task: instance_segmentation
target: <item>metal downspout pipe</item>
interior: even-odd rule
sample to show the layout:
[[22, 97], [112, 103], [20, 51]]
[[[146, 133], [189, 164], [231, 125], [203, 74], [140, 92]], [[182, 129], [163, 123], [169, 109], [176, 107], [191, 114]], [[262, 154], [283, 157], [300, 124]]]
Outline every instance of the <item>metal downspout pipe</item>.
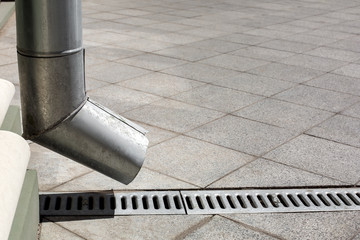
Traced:
[[104, 107], [88, 99], [85, 90], [84, 65], [84, 51], [82, 47], [82, 31], [81, 0], [16, 0], [17, 43], [22, 112], [24, 137], [123, 183], [128, 184], [135, 178], [143, 163], [148, 142], [145, 136], [145, 130], [126, 119], [117, 115]]

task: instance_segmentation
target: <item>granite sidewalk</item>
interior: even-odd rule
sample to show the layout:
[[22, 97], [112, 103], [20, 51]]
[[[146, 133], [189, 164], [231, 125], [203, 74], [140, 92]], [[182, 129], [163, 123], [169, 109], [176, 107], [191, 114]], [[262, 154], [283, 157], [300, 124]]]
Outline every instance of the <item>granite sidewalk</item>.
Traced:
[[[86, 83], [89, 96], [118, 113], [138, 123], [149, 131], [150, 146], [144, 166], [133, 183], [126, 186], [37, 145], [31, 143], [32, 155], [29, 168], [38, 170], [40, 191], [50, 192], [65, 191], [75, 192], [113, 190], [168, 189], [309, 187], [340, 186], [360, 186], [360, 0], [303, 0], [299, 1], [269, 0], [83, 0], [83, 33], [86, 52]], [[250, 214], [188, 216], [124, 216], [105, 219], [42, 223], [40, 239], [265, 239], [360, 239], [360, 212], [328, 212], [324, 213]], [[19, 83], [17, 69], [15, 20], [14, 15], [0, 33], [0, 77], [12, 81], [18, 88], [13, 104], [19, 104]]]

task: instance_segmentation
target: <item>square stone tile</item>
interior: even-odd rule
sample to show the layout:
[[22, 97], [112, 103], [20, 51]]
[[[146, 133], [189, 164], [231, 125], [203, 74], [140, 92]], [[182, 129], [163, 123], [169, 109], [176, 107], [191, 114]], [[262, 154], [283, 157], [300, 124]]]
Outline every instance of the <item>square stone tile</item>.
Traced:
[[255, 29], [254, 29], [244, 32], [244, 34], [254, 35], [257, 36], [261, 36], [271, 38], [282, 38], [287, 36], [291, 34], [291, 33], [288, 32], [275, 30], [263, 28], [257, 28]]
[[327, 47], [320, 47], [315, 49], [305, 53], [305, 54], [315, 56], [326, 58], [330, 58], [332, 59], [351, 62], [360, 59], [360, 53], [338, 49]]
[[297, 20], [290, 22], [287, 23], [290, 25], [291, 25], [303, 27], [311, 29], [317, 29], [331, 24], [327, 23], [321, 22], [310, 21], [307, 21], [306, 19], [304, 20]]
[[202, 49], [191, 47], [183, 46], [179, 46], [177, 47], [164, 49], [156, 52], [154, 53], [164, 56], [175, 58], [182, 60], [191, 61], [197, 61], [214, 56], [219, 55], [219, 53], [217, 52], [206, 49]]
[[189, 239], [187, 240], [198, 239], [207, 239], [209, 240], [228, 239], [277, 239], [265, 234], [266, 233], [257, 232], [252, 229], [246, 228], [244, 226], [227, 219], [220, 216], [214, 216], [209, 223], [202, 226], [189, 234], [182, 239]]
[[195, 28], [183, 30], [178, 33], [187, 34], [204, 38], [214, 38], [226, 35], [228, 35], [228, 32], [211, 29], [204, 27], [197, 27], [199, 28]]
[[85, 79], [86, 91], [94, 90], [95, 89], [106, 86], [107, 85], [111, 85], [107, 82], [100, 81], [89, 77]]
[[263, 159], [257, 159], [241, 168], [210, 185], [209, 188], [267, 188], [297, 186], [303, 187], [304, 186], [331, 186], [344, 184], [342, 181], [338, 181], [315, 174], [285, 165]]
[[76, 162], [40, 146], [34, 143], [30, 144], [31, 154], [30, 160], [28, 166], [29, 169], [33, 169], [37, 171], [38, 178], [39, 184], [39, 191], [47, 191], [59, 185], [69, 181], [77, 177], [92, 171], [91, 169], [80, 164]]
[[338, 68], [348, 63], [341, 61], [327, 58], [312, 56], [300, 54], [298, 55], [292, 56], [288, 58], [281, 60], [282, 63], [290, 65], [301, 66], [301, 67], [313, 69], [327, 72]]
[[187, 133], [187, 135], [239, 151], [259, 156], [269, 151], [279, 145], [287, 141], [295, 135], [294, 131], [292, 131], [269, 125], [233, 116], [227, 116], [207, 124]]
[[360, 81], [358, 78], [354, 78], [341, 75], [333, 74], [329, 73], [321, 76], [310, 81], [306, 82], [306, 85], [322, 88], [335, 91], [347, 93], [355, 95], [360, 95]]
[[344, 111], [341, 113], [348, 116], [357, 117], [355, 118], [360, 118], [360, 104], [359, 102], [355, 104], [348, 108]]
[[341, 115], [337, 115], [320, 124], [306, 132], [308, 134], [335, 141], [336, 142], [342, 143], [357, 147], [360, 147], [360, 120], [356, 118]]
[[247, 45], [230, 42], [217, 39], [206, 39], [204, 40], [195, 42], [187, 44], [185, 45], [188, 46], [204, 49], [212, 51], [214, 51], [222, 53], [226, 53], [242, 48], [246, 47]]
[[97, 67], [92, 67], [86, 70], [86, 76], [92, 77], [93, 78], [97, 80], [104, 81], [111, 83], [114, 83], [129, 79], [143, 75], [144, 75], [150, 72], [149, 71], [144, 69], [113, 62], [108, 62], [95, 66]]
[[349, 64], [347, 65], [342, 67], [334, 71], [334, 73], [335, 73], [347, 76], [353, 77], [360, 78], [360, 64]]
[[126, 185], [119, 182], [113, 179], [95, 171], [89, 173], [74, 179], [63, 184], [51, 190], [53, 191], [66, 192], [89, 191], [119, 190], [132, 190], [155, 189], [162, 190], [183, 188], [188, 189], [188, 188], [193, 189], [199, 188], [198, 187], [189, 183], [176, 179], [146, 168], [142, 167], [139, 173], [136, 177], [130, 184]]
[[307, 34], [321, 37], [337, 39], [340, 40], [348, 38], [355, 36], [354, 34], [347, 33], [335, 31], [321, 29], [317, 29], [312, 31], [307, 32]]
[[342, 93], [340, 93], [323, 89], [317, 88], [301, 85], [300, 85], [278, 94], [274, 96], [274, 98], [308, 106], [325, 110], [335, 112], [343, 111], [342, 110], [360, 100], [358, 97]]
[[205, 187], [235, 169], [254, 159], [254, 158], [248, 155], [208, 143], [188, 137], [180, 136], [159, 144], [149, 149], [147, 153], [146, 167], [150, 168], [165, 174], [198, 186]]
[[264, 77], [256, 75], [245, 73], [241, 73], [235, 76], [223, 79], [219, 79], [215, 80], [212, 84], [226, 87], [251, 93], [259, 95], [267, 96], [268, 97], [291, 87], [296, 84], [272, 78]]
[[279, 39], [277, 40], [269, 41], [258, 45], [261, 47], [263, 47], [272, 49], [285, 51], [297, 53], [300, 53], [308, 51], [317, 47], [317, 45], [313, 44], [303, 43], [291, 41], [283, 40]]
[[119, 59], [136, 56], [141, 54], [141, 52], [135, 50], [127, 49], [123, 49], [113, 45], [108, 45], [106, 46], [101, 46], [89, 48], [86, 49], [86, 57], [100, 58], [103, 59], [111, 61], [115, 61]]
[[145, 26], [153, 24], [160, 23], [160, 21], [148, 19], [143, 16], [141, 17], [137, 17], [138, 16], [134, 17], [130, 17], [122, 18], [114, 20], [113, 21], [118, 23], [131, 25], [140, 26]]
[[317, 36], [309, 35], [305, 33], [299, 33], [301, 34], [290, 35], [283, 37], [282, 38], [282, 39], [290, 41], [305, 43], [310, 44], [320, 45], [324, 45], [332, 43], [338, 40], [330, 38], [325, 37], [321, 37]]
[[252, 47], [243, 48], [233, 52], [231, 54], [242, 56], [246, 57], [255, 58], [268, 61], [277, 61], [281, 59], [289, 57], [295, 54], [295, 53], [288, 52], [282, 51], [266, 48], [264, 48], [256, 46], [250, 46]]
[[264, 157], [275, 161], [319, 174], [352, 184], [354, 184], [359, 180], [360, 165], [358, 161], [360, 154], [360, 149], [327, 140], [305, 135], [302, 135], [268, 153]]
[[271, 29], [274, 30], [287, 32], [295, 34], [294, 33], [308, 32], [309, 30], [309, 28], [302, 27], [298, 26], [291, 25], [286, 23], [280, 23], [282, 24], [277, 24], [264, 27], [267, 29]]
[[173, 99], [192, 104], [224, 112], [232, 112], [251, 104], [258, 101], [262, 99], [262, 97], [246, 93], [241, 92], [227, 88], [220, 87], [211, 85], [206, 85], [191, 90], [186, 92], [181, 93], [172, 97]]
[[175, 137], [179, 135], [178, 134], [173, 132], [162, 129], [152, 126], [142, 123], [140, 123], [135, 120], [134, 121], [132, 121], [141, 126], [148, 131], [146, 134], [147, 139], [148, 137], [149, 143], [149, 147], [152, 146], [157, 145], [157, 144], [167, 140]]
[[267, 37], [251, 35], [247, 34], [243, 34], [235, 33], [237, 34], [233, 34], [225, 36], [223, 36], [216, 39], [218, 39], [236, 43], [243, 44], [252, 45], [256, 45], [271, 40], [271, 38]]
[[112, 218], [93, 219], [78, 221], [74, 221], [58, 222], [59, 225], [71, 231], [85, 239], [97, 240], [112, 239], [153, 239], [164, 240], [173, 239], [178, 235], [209, 217], [205, 215], [200, 216], [172, 215], [145, 215], [143, 216], [116, 216]]
[[220, 117], [224, 115], [224, 113], [203, 108], [171, 100], [162, 100], [145, 106], [126, 113], [125, 116], [131, 119], [136, 119], [136, 120], [144, 123], [180, 133], [186, 132], [197, 127]]
[[[356, 40], [348, 39], [344, 39], [331, 44], [328, 46], [331, 47], [346, 50], [356, 52], [360, 52], [360, 41]], [[358, 27], [357, 29], [359, 29]]]
[[277, 63], [272, 63], [267, 65], [256, 68], [249, 71], [248, 72], [259, 75], [278, 79], [292, 82], [301, 83], [309, 80], [320, 75], [324, 74], [324, 72], [312, 69], [310, 69], [298, 66], [294, 66], [285, 64]]
[[266, 61], [253, 59], [245, 57], [224, 54], [222, 55], [221, 55], [210, 58], [201, 61], [199, 62], [203, 63], [216, 66], [239, 71], [245, 71], [270, 63]]
[[85, 239], [81, 237], [64, 228], [60, 226], [55, 223], [51, 222], [42, 222], [41, 225], [41, 230], [40, 234], [39, 239], [44, 240], [58, 240], [69, 239], [78, 240], [82, 240]]
[[110, 85], [105, 87], [94, 89], [96, 90], [89, 91], [89, 95], [92, 99], [109, 108], [113, 111], [117, 113], [121, 113], [141, 106], [161, 99], [161, 97], [146, 93], [144, 93], [119, 86], [115, 85]]
[[245, 118], [292, 130], [301, 131], [307, 130], [311, 127], [316, 125], [321, 122], [333, 115], [333, 114], [328, 112], [308, 107], [298, 105], [277, 100], [268, 98], [258, 102], [237, 112], [233, 113], [236, 115]]
[[239, 72], [232, 70], [226, 69], [219, 67], [212, 66], [204, 64], [196, 63], [188, 63], [190, 64], [186, 64], [168, 69], [162, 71], [162, 72], [181, 77], [200, 81], [205, 82], [212, 82], [216, 80], [220, 80], [224, 79], [228, 77], [234, 76], [239, 74]]
[[100, 20], [113, 20], [121, 18], [125, 18], [127, 17], [126, 15], [116, 14], [108, 12], [98, 12], [94, 13], [85, 15], [89, 18], [92, 18]]
[[144, 54], [133, 57], [120, 60], [118, 62], [133, 66], [143, 68], [154, 71], [158, 71], [163, 70], [167, 68], [173, 67], [177, 65], [181, 65], [187, 62], [181, 60], [162, 56], [154, 54], [149, 53], [145, 54]]
[[[166, 48], [175, 46], [175, 44], [164, 42], [154, 40], [144, 39], [135, 39], [133, 40], [127, 41], [123, 41], [116, 44], [118, 46], [122, 48], [134, 49], [135, 50], [147, 52], [151, 52], [159, 50]], [[143, 33], [142, 31], [139, 33]]]
[[152, 40], [158, 41], [171, 43], [174, 44], [182, 44], [180, 45], [187, 44], [193, 42], [199, 41], [205, 39], [204, 37], [195, 36], [186, 34], [172, 33], [168, 33], [166, 34], [162, 34], [149, 37]]
[[112, 32], [108, 32], [104, 31], [100, 34], [94, 34], [87, 36], [88, 39], [92, 39], [90, 40], [92, 41], [104, 44], [109, 44], [117, 42], [126, 41], [134, 39], [134, 37], [127, 35]]
[[256, 214], [242, 214], [226, 215], [230, 218], [255, 228], [260, 229], [278, 236], [282, 239], [292, 239], [296, 240], [305, 239], [316, 239], [320, 240], [333, 239], [350, 239], [359, 231], [360, 215], [357, 211], [352, 212], [327, 212], [305, 213], [278, 213]]
[[165, 97], [177, 94], [182, 92], [187, 91], [193, 88], [203, 85], [204, 83], [183, 78], [170, 75], [156, 72], [146, 75], [119, 83], [119, 85], [126, 87], [161, 96]]

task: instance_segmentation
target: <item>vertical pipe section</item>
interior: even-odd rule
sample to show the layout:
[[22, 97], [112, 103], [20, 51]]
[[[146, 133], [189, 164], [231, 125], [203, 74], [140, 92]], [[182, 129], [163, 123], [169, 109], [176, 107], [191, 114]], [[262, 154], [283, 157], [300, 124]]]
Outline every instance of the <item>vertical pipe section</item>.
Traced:
[[17, 34], [18, 64], [19, 70], [24, 137], [117, 180], [126, 184], [134, 179], [141, 167], [145, 157], [148, 141], [142, 128], [87, 98], [85, 91], [84, 66], [84, 52], [82, 46], [81, 0], [16, 0]]

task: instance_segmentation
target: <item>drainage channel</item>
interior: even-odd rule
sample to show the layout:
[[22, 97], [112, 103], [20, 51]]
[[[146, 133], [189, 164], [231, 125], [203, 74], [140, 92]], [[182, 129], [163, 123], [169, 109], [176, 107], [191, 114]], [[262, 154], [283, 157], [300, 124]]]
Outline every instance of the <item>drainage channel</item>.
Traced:
[[210, 214], [253, 213], [278, 213], [301, 212], [336, 211], [347, 211], [360, 210], [360, 188], [332, 188], [326, 189], [287, 189], [265, 190], [221, 190], [155, 191], [125, 192], [105, 193], [96, 192], [92, 193], [44, 193], [40, 194], [40, 216], [103, 216], [126, 215], [177, 215]]

